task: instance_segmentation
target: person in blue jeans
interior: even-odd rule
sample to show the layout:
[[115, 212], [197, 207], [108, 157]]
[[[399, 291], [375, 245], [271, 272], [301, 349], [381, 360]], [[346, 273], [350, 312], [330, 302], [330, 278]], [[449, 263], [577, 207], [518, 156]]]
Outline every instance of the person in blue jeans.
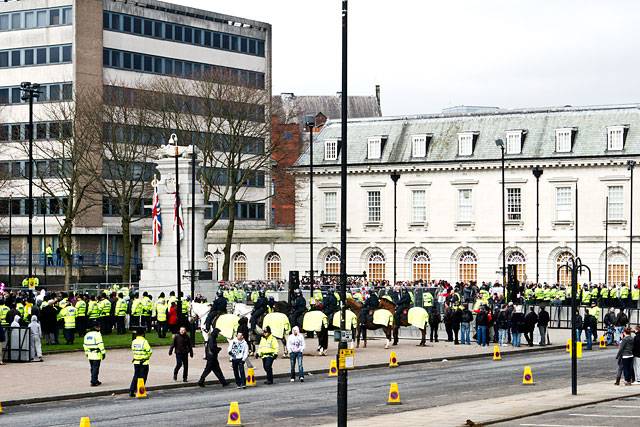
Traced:
[[511, 318], [511, 323], [512, 343], [513, 347], [520, 347], [522, 334], [526, 329], [526, 324], [522, 306], [516, 306]]
[[487, 332], [489, 321], [488, 315], [486, 310], [486, 306], [482, 305], [476, 317], [476, 325], [477, 341], [478, 345], [483, 346], [488, 346], [488, 341]]
[[290, 356], [291, 374], [290, 381], [295, 382], [295, 366], [298, 365], [299, 375], [299, 381], [304, 382], [303, 354], [305, 347], [305, 341], [297, 326], [293, 326], [292, 333], [287, 340], [287, 349]]
[[465, 305], [462, 311], [461, 318], [461, 344], [466, 345], [471, 345], [470, 338], [470, 331], [471, 323], [473, 320], [473, 313], [469, 309], [467, 305]]

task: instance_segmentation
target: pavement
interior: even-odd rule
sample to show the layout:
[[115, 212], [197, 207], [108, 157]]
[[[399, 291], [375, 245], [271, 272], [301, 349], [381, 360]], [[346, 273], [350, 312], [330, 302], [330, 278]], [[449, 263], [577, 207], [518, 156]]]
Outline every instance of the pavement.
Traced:
[[[614, 387], [612, 381], [616, 370], [615, 349], [587, 351], [579, 362], [579, 384], [577, 397], [570, 396], [570, 359], [564, 350], [512, 354], [504, 353], [502, 361], [494, 362], [489, 357], [401, 365], [397, 368], [373, 368], [350, 371], [348, 377], [348, 409], [349, 425], [438, 426], [462, 426], [468, 420], [485, 425], [494, 422], [506, 423], [515, 417], [608, 399], [618, 399], [640, 393], [640, 386]], [[150, 391], [148, 399], [132, 399], [122, 394], [4, 407], [5, 415], [0, 416], [0, 427], [20, 425], [38, 426], [77, 426], [81, 416], [90, 417], [92, 426], [127, 426], [132, 425], [179, 426], [225, 425], [230, 402], [238, 401], [243, 425], [277, 425], [281, 427], [328, 425], [336, 426], [336, 379], [322, 375], [308, 375], [304, 384], [279, 378], [273, 386], [266, 386], [259, 382], [257, 387], [244, 390], [231, 387], [224, 389], [217, 385], [204, 388], [187, 388]], [[402, 405], [386, 405], [390, 382], [396, 382], [399, 387]], [[533, 386], [521, 385], [524, 365], [531, 366], [535, 382]]]
[[[131, 353], [129, 349], [108, 350], [106, 359], [102, 364], [100, 373], [101, 387], [89, 387], [89, 364], [82, 352], [65, 353], [46, 356], [44, 363], [6, 364], [0, 368], [3, 378], [24, 378], [26, 373], [30, 378], [37, 378], [37, 386], [25, 386], [24, 381], [4, 381], [0, 391], [0, 402], [4, 406], [47, 401], [124, 393], [128, 391], [132, 375]], [[399, 345], [384, 350], [385, 339], [369, 340], [367, 349], [357, 349], [355, 359], [356, 369], [387, 366], [391, 351], [395, 351], [401, 365], [446, 359], [453, 360], [460, 358], [478, 358], [491, 359], [493, 346], [482, 348], [476, 345], [456, 345], [446, 342], [428, 343], [427, 347], [417, 347], [416, 339], [401, 339]], [[205, 365], [203, 345], [199, 345], [189, 366], [189, 383], [174, 382], [172, 376], [176, 358], [168, 355], [168, 347], [154, 348], [147, 385], [148, 390], [179, 387], [194, 387]], [[314, 352], [317, 341], [308, 339], [304, 360], [305, 372], [321, 374], [328, 372], [330, 361], [336, 355], [336, 343], [330, 342], [328, 356], [319, 356]], [[274, 374], [287, 377], [290, 369], [289, 360], [279, 357], [274, 363]], [[505, 359], [509, 353], [547, 350], [551, 348], [535, 346], [531, 348], [524, 346], [517, 349], [508, 346], [500, 348]], [[551, 343], [564, 346], [568, 332], [564, 330], [549, 330]], [[251, 358], [258, 381], [264, 377], [261, 361]], [[226, 378], [233, 378], [230, 364], [221, 356], [220, 363]], [[223, 351], [219, 354], [226, 355], [226, 345], [222, 345]], [[217, 381], [212, 373], [208, 379]]]

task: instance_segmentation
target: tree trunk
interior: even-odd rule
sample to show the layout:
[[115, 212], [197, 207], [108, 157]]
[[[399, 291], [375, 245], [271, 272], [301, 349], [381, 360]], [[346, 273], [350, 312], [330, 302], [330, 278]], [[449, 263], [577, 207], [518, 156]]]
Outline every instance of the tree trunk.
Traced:
[[224, 255], [223, 272], [223, 280], [228, 282], [229, 278], [229, 273], [231, 261], [231, 247], [234, 229], [235, 221], [235, 216], [236, 204], [234, 198], [229, 205], [229, 222], [227, 228], [227, 232], [224, 249], [223, 251]]
[[122, 233], [123, 257], [122, 278], [121, 279], [123, 283], [128, 283], [131, 265], [131, 253], [130, 228], [130, 221], [123, 217], [121, 220]]
[[69, 292], [70, 288], [70, 284], [72, 276], [73, 269], [72, 260], [72, 240], [70, 232], [71, 229], [65, 223], [61, 229], [59, 236], [60, 240], [63, 242], [61, 250], [61, 255], [63, 259], [64, 269], [64, 290]]

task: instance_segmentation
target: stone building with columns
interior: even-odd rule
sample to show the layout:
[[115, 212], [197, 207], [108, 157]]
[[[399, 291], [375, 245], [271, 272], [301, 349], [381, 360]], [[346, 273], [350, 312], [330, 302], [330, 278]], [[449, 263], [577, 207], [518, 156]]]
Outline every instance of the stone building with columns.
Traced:
[[[516, 109], [451, 110], [438, 114], [348, 120], [348, 242], [347, 265], [349, 274], [365, 271], [372, 280], [392, 280], [393, 274], [394, 187], [390, 174], [400, 174], [397, 184], [397, 253], [395, 262], [398, 280], [493, 281], [499, 279], [502, 265], [502, 207], [501, 150], [494, 141], [502, 139], [505, 149], [505, 226], [506, 264], [515, 264], [520, 280], [556, 282], [557, 266], [576, 254], [575, 234], [578, 227], [578, 256], [593, 270], [593, 282], [628, 282], [631, 275], [636, 282], [640, 268], [640, 248], [636, 248], [630, 275], [630, 203], [638, 204], [640, 193], [636, 185], [632, 196], [629, 161], [640, 161], [640, 104], [625, 105]], [[283, 233], [264, 230], [236, 234], [231, 279], [286, 279], [288, 270], [309, 271], [309, 214], [308, 151], [304, 152], [291, 170], [296, 180], [296, 211], [294, 231]], [[314, 181], [313, 196], [314, 222], [314, 270], [335, 273], [339, 268], [341, 122], [329, 121], [314, 140]], [[543, 168], [538, 185], [532, 169], [536, 166]], [[209, 249], [215, 245], [215, 236], [209, 237]], [[634, 227], [640, 226], [636, 206]], [[539, 224], [539, 238], [536, 246], [536, 219]], [[604, 221], [608, 202], [609, 221]], [[604, 225], [608, 224], [607, 242]]]

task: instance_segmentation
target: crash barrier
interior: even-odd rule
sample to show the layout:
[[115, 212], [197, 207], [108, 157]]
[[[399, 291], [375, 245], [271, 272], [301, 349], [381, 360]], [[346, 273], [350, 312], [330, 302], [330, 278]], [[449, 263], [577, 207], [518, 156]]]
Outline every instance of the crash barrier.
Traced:
[[31, 330], [27, 327], [6, 327], [5, 330], [7, 339], [6, 342], [6, 348], [4, 352], [4, 361], [9, 362], [29, 362], [31, 359]]
[[[550, 305], [544, 305], [545, 309], [550, 314], [550, 321], [548, 327], [554, 329], [571, 329], [571, 307], [562, 305], [552, 304]], [[625, 312], [628, 316], [630, 325], [636, 325], [640, 324], [640, 309], [634, 308], [624, 308]], [[600, 307], [600, 313], [598, 317], [598, 329], [602, 330], [606, 328], [604, 324], [604, 318], [609, 311], [609, 307]], [[525, 305], [525, 314], [529, 312], [530, 307], [534, 307], [536, 313], [540, 312], [540, 305]], [[578, 311], [583, 320], [586, 312], [587, 306], [579, 306]], [[620, 312], [621, 308], [613, 308], [616, 315]]]

